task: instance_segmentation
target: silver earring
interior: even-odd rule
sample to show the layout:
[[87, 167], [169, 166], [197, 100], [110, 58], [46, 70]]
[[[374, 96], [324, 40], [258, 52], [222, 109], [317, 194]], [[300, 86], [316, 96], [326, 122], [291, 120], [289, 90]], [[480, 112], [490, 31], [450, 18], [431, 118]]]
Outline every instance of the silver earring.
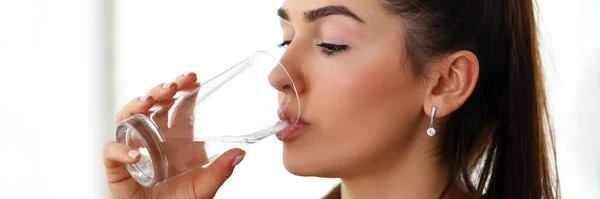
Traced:
[[431, 116], [430, 125], [428, 129], [427, 130], [427, 134], [431, 137], [435, 135], [436, 134], [436, 130], [433, 127], [433, 123], [436, 115], [437, 109], [438, 108], [434, 106], [432, 107]]

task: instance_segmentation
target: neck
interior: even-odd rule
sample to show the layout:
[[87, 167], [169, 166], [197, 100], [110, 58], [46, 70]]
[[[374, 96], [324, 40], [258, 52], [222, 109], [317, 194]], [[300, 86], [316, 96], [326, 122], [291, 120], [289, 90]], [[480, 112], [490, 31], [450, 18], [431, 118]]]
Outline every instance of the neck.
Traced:
[[[359, 199], [378, 198], [382, 199], [391, 198], [397, 199], [408, 198], [413, 199], [428, 198], [438, 198], [442, 192], [448, 180], [448, 168], [437, 160], [431, 147], [434, 140], [423, 133], [424, 136], [417, 136], [411, 141], [412, 145], [403, 147], [402, 157], [397, 154], [387, 155], [394, 158], [383, 158], [381, 162], [373, 163], [371, 168], [364, 169], [365, 172], [346, 178], [342, 178], [341, 193], [341, 199]], [[465, 196], [456, 187], [450, 189], [448, 193], [442, 198], [461, 198]]]

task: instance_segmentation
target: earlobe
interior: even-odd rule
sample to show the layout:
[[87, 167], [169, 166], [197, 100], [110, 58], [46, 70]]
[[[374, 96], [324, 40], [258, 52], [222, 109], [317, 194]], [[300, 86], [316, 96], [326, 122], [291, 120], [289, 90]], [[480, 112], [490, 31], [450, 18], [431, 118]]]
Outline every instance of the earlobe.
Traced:
[[443, 61], [438, 63], [435, 67], [438, 69], [437, 74], [433, 74], [437, 79], [437, 81], [432, 81], [430, 92], [426, 97], [423, 109], [428, 116], [431, 116], [431, 108], [434, 106], [438, 107], [437, 117], [443, 117], [455, 111], [466, 102], [476, 86], [479, 74], [479, 64], [476, 56], [471, 51], [458, 51], [446, 57]]

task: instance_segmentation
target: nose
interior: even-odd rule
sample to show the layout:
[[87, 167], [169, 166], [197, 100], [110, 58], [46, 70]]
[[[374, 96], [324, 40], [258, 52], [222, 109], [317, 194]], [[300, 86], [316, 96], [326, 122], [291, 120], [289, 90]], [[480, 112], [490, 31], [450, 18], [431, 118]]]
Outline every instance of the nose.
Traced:
[[291, 60], [287, 59], [285, 55], [280, 61], [281, 64], [276, 66], [269, 74], [269, 81], [272, 87], [283, 93], [289, 94], [294, 94], [294, 86], [298, 95], [299, 95], [305, 91], [306, 85], [304, 78], [301, 71]]

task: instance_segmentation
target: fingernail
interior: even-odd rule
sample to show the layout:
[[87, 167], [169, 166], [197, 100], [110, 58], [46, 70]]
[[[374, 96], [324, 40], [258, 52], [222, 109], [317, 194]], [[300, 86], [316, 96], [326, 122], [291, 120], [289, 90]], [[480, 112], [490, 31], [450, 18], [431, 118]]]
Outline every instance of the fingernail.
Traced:
[[149, 95], [146, 95], [140, 98], [139, 100], [143, 102], [148, 101], [151, 97], [151, 95], [147, 94]]
[[246, 155], [241, 155], [236, 157], [235, 157], [232, 163], [233, 168], [234, 167], [238, 165], [243, 159], [245, 156]]
[[188, 76], [194, 73], [192, 72], [188, 72], [184, 74], [184, 76]]
[[128, 156], [133, 159], [137, 158], [140, 154], [141, 153], [137, 150], [132, 150], [128, 152]]
[[169, 89], [173, 83], [174, 82], [171, 82], [163, 84], [162, 88], [165, 89]]

